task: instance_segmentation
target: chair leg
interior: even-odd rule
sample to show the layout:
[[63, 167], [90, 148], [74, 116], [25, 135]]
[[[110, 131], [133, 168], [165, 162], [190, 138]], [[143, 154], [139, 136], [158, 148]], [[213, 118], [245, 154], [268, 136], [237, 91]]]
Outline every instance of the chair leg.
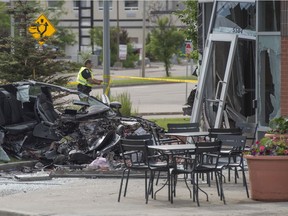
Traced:
[[195, 185], [195, 193], [196, 197], [197, 205], [200, 206], [199, 199], [199, 185], [198, 187], [199, 180], [197, 175]]
[[237, 172], [237, 167], [235, 167], [234, 170], [234, 180], [236, 185], [237, 183], [237, 178], [239, 178], [238, 171]]
[[171, 186], [170, 188], [171, 182], [171, 175], [170, 177], [171, 174], [169, 169], [167, 173], [167, 177], [168, 191], [168, 201], [170, 201], [172, 191], [171, 190]]
[[219, 183], [217, 175], [217, 172], [215, 172], [215, 177], [217, 192], [218, 196], [222, 197], [221, 196], [221, 191], [220, 193]]
[[228, 182], [232, 181], [231, 180], [231, 168], [228, 168]]
[[173, 204], [173, 200], [174, 190], [174, 181], [173, 181], [175, 177], [173, 176], [175, 175], [172, 169], [170, 176], [170, 186], [169, 184], [170, 190], [170, 200], [171, 204]]
[[160, 172], [162, 171], [159, 171], [157, 177], [157, 179], [155, 185], [158, 185], [159, 180], [160, 176]]
[[176, 187], [178, 179], [178, 175], [176, 175], [178, 174], [174, 175], [174, 179], [173, 190], [173, 196], [176, 197]]
[[187, 181], [187, 177], [185, 178], [185, 182], [187, 189], [188, 189], [190, 194], [190, 198], [192, 198], [192, 193]]
[[120, 202], [122, 189], [124, 176], [125, 174], [126, 169], [124, 169], [122, 173], [122, 178], [121, 179], [119, 191], [118, 198], [118, 202]]
[[146, 205], [148, 202], [148, 194], [149, 196], [148, 192], [147, 181], [147, 171], [145, 171], [145, 195]]
[[126, 181], [124, 193], [124, 197], [126, 197], [127, 190], [128, 186], [128, 183], [130, 175], [130, 169], [128, 169], [127, 176], [126, 177]]
[[249, 198], [249, 192], [246, 178], [244, 167], [242, 167], [242, 170], [243, 182], [246, 189], [247, 198]]
[[148, 186], [148, 194], [152, 194], [151, 195], [152, 200], [154, 197], [154, 187], [153, 186], [154, 182], [155, 172], [151, 171], [150, 174], [150, 176]]
[[153, 197], [154, 195], [154, 199], [156, 199], [156, 194], [161, 190], [167, 185], [168, 185], [168, 200], [170, 200], [170, 192], [171, 194], [170, 189], [170, 183], [171, 185], [170, 181], [171, 181], [169, 172], [168, 170], [166, 182], [156, 191], [155, 190]]
[[218, 174], [219, 181], [220, 193], [220, 200], [223, 200], [223, 203], [226, 204], [224, 193], [223, 187], [222, 174], [220, 172], [216, 173]]

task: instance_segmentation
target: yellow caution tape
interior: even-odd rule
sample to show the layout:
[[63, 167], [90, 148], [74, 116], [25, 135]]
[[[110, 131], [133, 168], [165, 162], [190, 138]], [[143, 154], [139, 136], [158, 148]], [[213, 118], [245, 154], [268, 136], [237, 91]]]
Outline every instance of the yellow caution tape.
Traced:
[[[133, 79], [144, 80], [161, 81], [172, 82], [191, 83], [196, 83], [199, 81], [195, 80], [184, 80], [176, 79], [160, 78], [154, 78], [148, 77], [150, 78], [145, 77], [141, 77], [129, 76], [125, 76], [113, 75], [109, 77], [119, 78], [126, 79]], [[105, 77], [103, 78], [108, 77], [110, 76], [103, 76]]]
[[[108, 84], [106, 88], [105, 93], [107, 95], [109, 95], [111, 83], [111, 79], [109, 79]], [[106, 83], [105, 82], [105, 84], [106, 84]]]
[[[185, 83], [198, 83], [198, 81], [196, 80], [186, 80], [176, 79], [160, 78], [142, 77], [128, 76], [112, 75], [108, 76], [106, 75], [102, 77], [107, 78], [111, 78], [110, 77], [114, 78], [131, 79], [145, 80], [160, 81], [170, 82]], [[76, 85], [78, 83], [74, 81], [70, 81], [72, 82], [68, 82], [68, 84], [72, 85]], [[111, 80], [109, 79], [109, 82], [108, 85], [110, 89]], [[105, 84], [107, 83], [102, 83]]]

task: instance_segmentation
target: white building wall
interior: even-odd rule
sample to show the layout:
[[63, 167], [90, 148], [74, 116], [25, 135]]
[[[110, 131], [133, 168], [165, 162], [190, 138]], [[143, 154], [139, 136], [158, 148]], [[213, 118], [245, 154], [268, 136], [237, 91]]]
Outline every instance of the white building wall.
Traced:
[[[138, 0], [138, 8], [130, 8], [130, 10], [125, 10], [125, 0], [119, 0], [119, 26], [124, 29], [128, 32], [128, 36], [133, 39], [131, 40], [142, 44], [143, 30], [143, 0]], [[78, 41], [78, 29], [79, 25], [78, 20], [78, 9], [75, 5], [74, 1], [69, 0], [65, 0], [64, 8], [66, 13], [63, 13], [60, 18], [60, 22], [59, 25], [66, 27], [70, 29], [74, 32], [76, 36], [76, 40]], [[182, 0], [178, 1], [166, 0], [157, 0], [159, 1], [146, 0], [146, 19], [149, 19], [150, 13], [149, 9], [162, 11], [171, 10], [175, 10], [177, 6]], [[99, 0], [94, 0], [94, 8], [93, 6], [94, 14], [94, 21], [93, 23], [94, 27], [101, 26], [103, 27], [103, 9], [99, 7]], [[110, 27], [117, 26], [117, 0], [112, 0], [112, 5], [109, 16], [110, 20]], [[77, 60], [79, 52], [78, 44], [72, 46], [67, 46], [65, 50], [67, 56], [71, 56], [72, 60]], [[149, 30], [153, 24], [149, 24], [149, 20], [146, 24], [146, 35], [148, 34]], [[86, 0], [86, 5], [90, 5], [90, 0]], [[178, 22], [174, 24], [181, 26], [181, 24], [178, 20]], [[89, 23], [90, 21], [88, 18], [85, 22]], [[174, 16], [173, 20], [177, 20], [176, 16]], [[84, 50], [86, 53], [89, 49], [86, 51]], [[87, 13], [88, 16], [88, 10]]]

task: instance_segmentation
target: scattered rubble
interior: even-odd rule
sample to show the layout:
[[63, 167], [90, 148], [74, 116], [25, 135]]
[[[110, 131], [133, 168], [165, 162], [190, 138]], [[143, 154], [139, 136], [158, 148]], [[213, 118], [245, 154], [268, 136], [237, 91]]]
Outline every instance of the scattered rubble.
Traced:
[[[26, 81], [0, 86], [0, 160], [6, 162], [12, 157], [20, 159], [37, 160], [39, 163], [35, 166], [38, 170], [53, 169], [66, 166], [71, 168], [73, 165], [77, 165], [88, 170], [98, 170], [103, 171], [116, 170], [121, 167], [120, 162], [118, 143], [121, 137], [129, 135], [150, 133], [151, 127], [156, 127], [159, 131], [164, 130], [152, 122], [140, 117], [127, 117], [119, 116], [119, 111], [115, 110], [94, 97], [85, 95], [77, 91], [45, 83], [30, 81]], [[86, 101], [77, 100], [86, 96]], [[21, 176], [22, 179], [29, 176]]]

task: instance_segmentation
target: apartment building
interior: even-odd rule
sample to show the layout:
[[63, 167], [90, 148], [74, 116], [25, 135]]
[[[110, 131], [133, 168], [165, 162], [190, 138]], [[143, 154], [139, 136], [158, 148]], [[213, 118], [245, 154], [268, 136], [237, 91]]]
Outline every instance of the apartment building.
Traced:
[[[172, 0], [160, 0], [156, 1], [146, 0], [136, 0], [132, 1], [122, 0], [109, 0], [109, 27], [119, 27], [126, 30], [131, 40], [135, 47], [142, 48], [144, 34], [146, 36], [151, 29], [155, 27], [155, 18], [161, 16], [170, 16], [175, 26], [183, 27], [183, 26], [177, 17], [172, 13], [178, 8], [183, 8], [182, 0], [178, 1]], [[94, 27], [103, 27], [104, 14], [103, 10], [104, 6], [103, 0], [85, 0], [77, 1], [65, 0], [64, 7], [67, 13], [59, 17], [60, 21], [60, 25], [70, 29], [76, 34], [78, 43], [73, 46], [67, 46], [65, 51], [73, 60], [77, 60], [78, 52], [90, 52], [97, 49], [97, 44], [93, 44], [91, 43], [89, 31]], [[55, 7], [57, 1], [47, 0], [45, 3], [47, 7]], [[143, 27], [145, 27], [145, 32], [143, 33]]]

